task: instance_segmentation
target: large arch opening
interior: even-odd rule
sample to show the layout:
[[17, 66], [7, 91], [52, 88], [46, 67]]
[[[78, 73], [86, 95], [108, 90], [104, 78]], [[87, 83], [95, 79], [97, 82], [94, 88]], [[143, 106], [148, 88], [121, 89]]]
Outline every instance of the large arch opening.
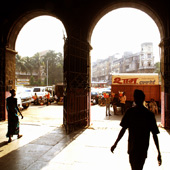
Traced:
[[[89, 40], [91, 43], [93, 49], [93, 43], [93, 34], [92, 34], [95, 30], [95, 29], [102, 19], [103, 18], [110, 13], [116, 11], [125, 9], [138, 10], [138, 12], [143, 13], [153, 21], [158, 31], [157, 32], [158, 41], [156, 43], [156, 50], [153, 55], [156, 55], [157, 57], [154, 63], [154, 67], [157, 66], [158, 70], [150, 71], [151, 72], [159, 72], [159, 82], [161, 88], [156, 87], [159, 88], [160, 94], [158, 103], [160, 104], [159, 112], [161, 113], [161, 118], [159, 118], [159, 122], [161, 122], [161, 124], [164, 124], [164, 120], [165, 118], [162, 112], [164, 107], [163, 90], [164, 92], [164, 81], [161, 77], [160, 63], [164, 64], [163, 63], [163, 59], [164, 57], [159, 46], [160, 43], [164, 36], [164, 31], [160, 18], [150, 9], [145, 6], [137, 4], [131, 3], [120, 3], [118, 4], [110, 5], [110, 6], [100, 11], [100, 12], [94, 20], [91, 28], [89, 32]], [[91, 59], [92, 65], [91, 78], [92, 83], [96, 83], [103, 84], [102, 86], [107, 86], [106, 78], [105, 80], [98, 78], [97, 80], [92, 74], [96, 74], [93, 69], [98, 70], [96, 69], [100, 70], [100, 77], [102, 77], [102, 69], [105, 73], [109, 71], [107, 70], [112, 70], [112, 75], [117, 75], [114, 73], [120, 73], [120, 71], [123, 67], [124, 62], [120, 61], [121, 60], [125, 60], [129, 55], [134, 56], [134, 54], [125, 53], [122, 55], [117, 56], [117, 51], [114, 51], [117, 48], [116, 43], [113, 38], [113, 50], [115, 55], [115, 56], [112, 56], [114, 54], [108, 54], [106, 58], [103, 58], [104, 54], [100, 55], [100, 57], [101, 57], [99, 61], [93, 63], [92, 61], [94, 61], [93, 56], [93, 52], [91, 52]], [[146, 47], [148, 42], [147, 39], [145, 42], [141, 43], [141, 47], [139, 44], [140, 49], [135, 52], [142, 52], [143, 48], [146, 44]], [[126, 73], [125, 69], [126, 70], [130, 73], [135, 73], [135, 71], [130, 70], [129, 66], [130, 66], [131, 63], [128, 64], [125, 64], [129, 67], [127, 68], [126, 67], [122, 73]], [[107, 69], [98, 68], [97, 63], [102, 65], [106, 65], [106, 63], [110, 68], [111, 69], [105, 68]], [[107, 49], [107, 42], [107, 37], [104, 41], [103, 47], [101, 46], [103, 50]], [[105, 32], [102, 29], [105, 25], [108, 29], [109, 25], [106, 26], [104, 22], [100, 25], [102, 25], [101, 30], [101, 34]], [[112, 79], [110, 75], [110, 78], [108, 73], [107, 76], [107, 81], [110, 80], [110, 86], [112, 83]], [[121, 34], [118, 29], [117, 31], [118, 37], [122, 40], [123, 38], [121, 39]], [[143, 62], [141, 58], [138, 66], [140, 67], [141, 64], [144, 64], [144, 60]], [[151, 66], [151, 62], [148, 60], [147, 62], [148, 66]], [[112, 69], [113, 67], [113, 63], [115, 63], [115, 68], [113, 71]], [[98, 38], [97, 42], [101, 42], [103, 40], [100, 40]], [[117, 58], [117, 61], [113, 61], [113, 58]], [[111, 28], [114, 32], [114, 28], [110, 25]], [[124, 23], [124, 30], [125, 28], [126, 30], [126, 25]], [[155, 45], [154, 46], [148, 48], [150, 48], [154, 49]], [[137, 73], [142, 74], [141, 70]], [[92, 69], [94, 63], [96, 66]], [[111, 38], [109, 36], [108, 40], [109, 39], [111, 42]], [[114, 19], [110, 22], [114, 23]], [[120, 89], [121, 92], [125, 89]], [[147, 28], [147, 24], [143, 22], [146, 26]], [[105, 113], [104, 112], [103, 117], [105, 117]], [[119, 49], [123, 47], [119, 46]], [[92, 108], [92, 113], [90, 114], [93, 114], [93, 110]], [[109, 61], [107, 64], [107, 59]], [[126, 49], [123, 51], [126, 52]], [[133, 57], [132, 61], [135, 58]], [[105, 112], [105, 109], [102, 110]], [[128, 41], [127, 39], [124, 41]], [[97, 36], [100, 37], [100, 35]], [[115, 27], [117, 26], [116, 24]], [[119, 43], [118, 41], [117, 44]], [[119, 69], [118, 67], [119, 64]], [[130, 90], [129, 88], [128, 91]]]
[[[43, 106], [41, 108], [47, 104], [47, 98], [46, 100], [47, 91], [50, 92], [50, 99], [52, 102], [54, 107], [58, 106], [58, 111], [54, 108], [52, 108], [53, 114], [49, 113], [49, 114], [45, 114], [49, 112], [45, 107], [40, 111], [43, 113], [41, 119], [43, 125], [45, 123], [50, 124], [50, 120], [53, 125], [61, 126], [63, 122], [63, 104], [59, 97], [63, 98], [63, 96], [56, 97], [57, 93], [58, 85], [63, 87], [63, 66], [64, 62], [63, 55], [64, 57], [63, 51], [64, 41], [67, 35], [65, 28], [63, 24], [60, 19], [46, 12], [42, 11], [37, 11], [25, 15], [20, 18], [14, 25], [10, 32], [8, 37], [8, 41], [6, 49], [6, 60], [11, 60], [7, 63], [13, 68], [13, 72], [8, 73], [9, 79], [12, 79], [12, 85], [10, 85], [8, 90], [11, 88], [16, 88], [20, 94], [18, 95], [21, 100], [21, 107], [25, 107], [24, 111], [28, 116], [25, 121], [30, 121], [34, 116], [34, 120], [40, 122], [37, 116], [40, 116], [39, 109], [33, 108], [36, 112], [32, 114], [28, 114], [30, 107], [28, 108], [29, 105], [34, 105], [34, 99], [31, 99], [32, 103], [30, 103], [30, 97], [34, 98], [35, 90], [41, 90], [36, 92], [39, 98], [39, 104], [37, 107]], [[31, 94], [25, 96], [27, 90], [31, 90]], [[10, 96], [9, 91], [6, 92], [6, 97]], [[29, 97], [29, 102], [25, 101], [25, 97]], [[27, 35], [27, 39], [24, 40], [24, 34]], [[55, 111], [59, 116], [53, 116]], [[28, 42], [32, 40], [37, 43]], [[34, 24], [34, 28], [30, 26]], [[54, 35], [50, 35], [53, 31]], [[60, 70], [61, 74], [57, 74]], [[40, 48], [39, 43], [42, 43]], [[39, 25], [36, 25], [38, 21]], [[49, 28], [50, 26], [55, 28]], [[37, 41], [38, 38], [41, 41]], [[53, 40], [53, 43], [49, 42]], [[39, 67], [35, 66], [39, 64]], [[21, 94], [23, 91], [25, 94]], [[37, 67], [38, 70], [34, 69]], [[47, 25], [42, 25], [45, 23]], [[56, 29], [56, 32], [53, 30]]]

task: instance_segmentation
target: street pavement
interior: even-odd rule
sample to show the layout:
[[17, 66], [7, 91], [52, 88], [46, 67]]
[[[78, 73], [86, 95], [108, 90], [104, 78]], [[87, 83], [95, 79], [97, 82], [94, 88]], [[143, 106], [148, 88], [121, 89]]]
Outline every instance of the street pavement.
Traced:
[[[97, 105], [91, 107], [91, 126], [77, 131], [67, 135], [62, 125], [63, 117], [63, 107], [54, 104], [47, 106], [30, 106], [27, 110], [21, 111], [25, 118], [20, 120], [20, 130], [23, 137], [18, 140], [17, 137], [13, 137], [13, 141], [11, 143], [7, 143], [7, 138], [5, 137], [7, 130], [7, 121], [0, 122], [0, 170], [81, 170], [92, 170], [96, 169], [105, 170], [103, 169], [112, 170], [130, 170], [129, 159], [128, 160], [127, 148], [128, 132], [126, 132], [124, 136], [113, 153], [110, 152], [110, 148], [116, 139], [121, 128], [119, 124], [122, 117], [122, 114], [114, 115], [112, 111], [112, 116], [105, 117], [105, 108]], [[159, 128], [161, 133], [158, 135], [163, 162], [159, 168], [157, 161], [157, 151], [151, 135], [150, 141], [150, 145], [148, 153], [148, 157], [143, 170], [170, 170], [170, 146], [169, 148], [170, 140], [170, 132], [162, 128]], [[156, 115], [158, 126], [160, 123], [160, 115]]]

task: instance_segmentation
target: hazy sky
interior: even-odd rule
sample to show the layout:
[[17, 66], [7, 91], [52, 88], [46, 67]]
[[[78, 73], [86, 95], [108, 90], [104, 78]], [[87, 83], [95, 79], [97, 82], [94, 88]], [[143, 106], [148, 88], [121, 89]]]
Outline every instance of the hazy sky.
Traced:
[[[116, 53], [122, 53], [125, 51], [139, 52], [141, 48], [141, 44], [145, 42], [153, 42], [154, 55], [156, 61], [159, 61], [159, 50], [158, 45], [160, 42], [160, 34], [158, 29], [155, 23], [148, 15], [141, 11], [131, 8], [122, 8], [120, 9], [114, 10], [103, 17], [97, 24], [93, 31], [91, 42], [93, 49], [91, 52], [92, 62], [99, 58], [103, 59]], [[63, 52], [63, 43], [64, 45], [63, 36], [63, 31], [65, 32], [64, 26], [62, 24], [58, 19], [48, 16], [42, 16], [34, 19], [28, 22], [19, 33], [16, 43], [16, 51], [22, 56], [33, 56], [35, 53], [47, 50], [53, 50], [57, 52]]]
[[113, 11], [104, 16], [98, 23], [95, 28], [92, 35], [92, 39], [91, 42], [93, 49], [91, 53], [92, 59], [93, 62], [97, 56], [99, 58], [104, 58], [112, 55], [118, 52], [118, 53], [122, 53], [125, 51], [139, 52], [141, 48], [141, 44], [145, 42], [153, 42], [153, 52], [156, 60], [160, 60], [159, 57], [159, 50], [158, 46], [160, 42], [160, 34], [157, 26], [150, 16], [149, 16], [143, 12], [135, 9], [129, 8], [122, 8]]
[[64, 25], [63, 27], [63, 25], [60, 20], [50, 16], [39, 16], [41, 17], [37, 17], [31, 20], [27, 23], [24, 26], [21, 30], [17, 38], [16, 45], [16, 50], [22, 57], [27, 56], [31, 57], [32, 56], [38, 52], [41, 52], [47, 50], [53, 50], [57, 52], [62, 52], [63, 54], [63, 47], [64, 43], [63, 36], [63, 31], [66, 36]]

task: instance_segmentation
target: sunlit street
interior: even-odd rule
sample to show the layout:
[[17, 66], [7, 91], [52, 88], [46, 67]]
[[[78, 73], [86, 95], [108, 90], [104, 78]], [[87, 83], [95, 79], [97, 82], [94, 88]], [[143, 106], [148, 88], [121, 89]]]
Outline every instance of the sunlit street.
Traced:
[[24, 118], [21, 122], [26, 123], [28, 122], [33, 124], [40, 125], [52, 126], [59, 127], [62, 125], [63, 121], [63, 107], [62, 105], [52, 104], [48, 106], [44, 105], [34, 105], [32, 104], [29, 108], [22, 111]]
[[[105, 106], [101, 106], [97, 105], [91, 106], [91, 126], [86, 129], [82, 129], [68, 135], [67, 136], [63, 127], [62, 128], [63, 109], [62, 105], [51, 104], [51, 105], [36, 106], [32, 105], [27, 109], [23, 110], [24, 119], [20, 120], [20, 129], [23, 136], [22, 138], [18, 140], [14, 137], [12, 142], [8, 144], [4, 142], [8, 140], [5, 136], [7, 128], [7, 122], [1, 123], [0, 129], [2, 133], [0, 137], [1, 142], [0, 154], [1, 160], [5, 159], [10, 160], [14, 155], [18, 155], [20, 159], [16, 161], [16, 165], [12, 167], [4, 161], [0, 166], [2, 170], [4, 167], [15, 170], [19, 167], [28, 170], [47, 169], [49, 170], [59, 168], [67, 170], [73, 170], [90, 168], [106, 168], [110, 170], [115, 168], [117, 169], [130, 170], [130, 166], [128, 161], [127, 148], [127, 141], [128, 135], [126, 134], [113, 154], [110, 151], [110, 147], [113, 143], [120, 129], [119, 123], [122, 117], [119, 107], [117, 116], [113, 114], [113, 109], [111, 106], [111, 112], [112, 116], [105, 116]], [[168, 133], [164, 130], [160, 128], [161, 133], [159, 136], [161, 149], [163, 157], [163, 164], [161, 168], [158, 168], [156, 158], [156, 148], [151, 137], [151, 145], [149, 150], [148, 157], [144, 170], [149, 170], [151, 166], [155, 170], [159, 169], [166, 170], [168, 163], [167, 159], [170, 152], [165, 147], [167, 143], [170, 139]], [[156, 116], [158, 125], [160, 122], [160, 115]], [[20, 156], [24, 154], [24, 157]]]

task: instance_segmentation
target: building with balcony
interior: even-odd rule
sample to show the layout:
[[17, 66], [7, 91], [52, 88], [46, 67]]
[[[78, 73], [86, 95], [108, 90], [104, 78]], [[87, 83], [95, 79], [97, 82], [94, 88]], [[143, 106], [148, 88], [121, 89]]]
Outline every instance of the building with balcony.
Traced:
[[99, 82], [101, 81], [106, 82], [109, 84], [111, 84], [111, 75], [115, 73], [153, 73], [155, 69], [154, 64], [153, 48], [153, 44], [149, 42], [141, 44], [141, 51], [137, 53], [127, 52], [123, 52], [125, 53], [121, 56], [118, 54], [117, 53], [107, 58], [102, 60], [98, 60], [92, 64], [92, 81], [96, 81]]

